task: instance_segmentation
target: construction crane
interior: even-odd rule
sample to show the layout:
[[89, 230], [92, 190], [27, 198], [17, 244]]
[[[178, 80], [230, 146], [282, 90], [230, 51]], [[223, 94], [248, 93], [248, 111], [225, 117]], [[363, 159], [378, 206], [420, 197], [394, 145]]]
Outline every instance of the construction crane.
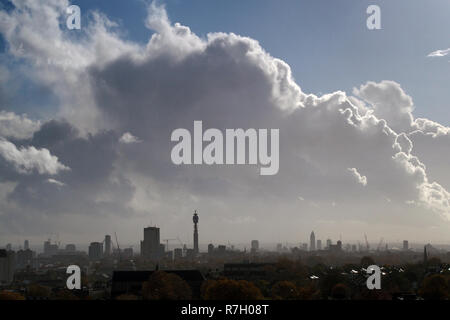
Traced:
[[177, 238], [173, 239], [164, 239], [162, 240], [166, 242], [166, 250], [168, 253], [169, 249], [169, 241], [176, 241], [180, 239]]
[[368, 240], [367, 241], [367, 236], [368, 235], [364, 234], [366, 246], [367, 251], [371, 250], [370, 249], [370, 246]]
[[118, 253], [119, 257], [119, 261], [121, 257], [120, 250], [120, 249], [117, 237], [117, 233], [115, 231], [115, 237]]

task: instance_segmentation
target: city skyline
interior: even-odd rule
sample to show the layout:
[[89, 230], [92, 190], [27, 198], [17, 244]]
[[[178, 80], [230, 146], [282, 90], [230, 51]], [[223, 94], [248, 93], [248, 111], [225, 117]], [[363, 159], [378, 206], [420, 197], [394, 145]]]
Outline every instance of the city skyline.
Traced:
[[[224, 4], [201, 1], [191, 6], [178, 1], [132, 2], [126, 11], [120, 1], [81, 2], [81, 29], [67, 29], [69, 1], [44, 1], [37, 6], [33, 0], [0, 2], [0, 244], [30, 242], [31, 247], [58, 233], [66, 243], [102, 242], [104, 234], [117, 235], [121, 243], [138, 245], [144, 226], [158, 225], [165, 231], [161, 238], [179, 238], [188, 243], [194, 242], [191, 221], [195, 208], [201, 216], [199, 246], [211, 243], [248, 243], [256, 238], [262, 243], [311, 243], [310, 230], [316, 230], [315, 240], [340, 239], [345, 243], [363, 241], [365, 233], [374, 244], [384, 237], [384, 242], [435, 243], [450, 244], [450, 141], [448, 40], [443, 36], [447, 33], [449, 3], [441, 0], [425, 6], [419, 1], [380, 1], [382, 27], [379, 31], [366, 28], [368, 1], [313, 2], [293, 0], [275, 8], [270, 1]], [[236, 165], [198, 163], [187, 167], [171, 161], [172, 133], [179, 129], [192, 129], [195, 122], [200, 120], [205, 132], [222, 132], [239, 128], [263, 135], [266, 129], [279, 131], [279, 164], [276, 174], [261, 177], [261, 162], [249, 161], [238, 152]], [[212, 146], [221, 134], [201, 139], [193, 158], [204, 156], [201, 147]], [[248, 159], [258, 147], [258, 156], [268, 156], [257, 143], [249, 144]]]

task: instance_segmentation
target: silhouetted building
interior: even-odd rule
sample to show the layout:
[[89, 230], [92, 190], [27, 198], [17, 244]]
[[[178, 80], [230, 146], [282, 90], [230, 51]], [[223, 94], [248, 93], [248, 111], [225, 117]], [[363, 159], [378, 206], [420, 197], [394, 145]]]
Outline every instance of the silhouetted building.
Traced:
[[194, 239], [194, 253], [196, 256], [199, 252], [198, 232], [198, 223], [199, 219], [198, 216], [197, 211], [195, 211], [193, 216], [194, 230], [193, 241]]
[[164, 248], [161, 252], [160, 233], [160, 229], [156, 227], [148, 227], [144, 229], [144, 239], [141, 243], [141, 256], [147, 259], [155, 260], [159, 260], [162, 256], [164, 252]]
[[196, 255], [194, 249], [188, 248], [186, 251], [186, 258], [191, 259], [193, 259]]
[[314, 231], [312, 231], [310, 235], [310, 251], [315, 251], [316, 249], [316, 244]]
[[259, 241], [257, 240], [252, 240], [251, 243], [251, 251], [252, 253], [256, 253], [259, 249]]
[[98, 260], [102, 258], [103, 256], [103, 244], [99, 242], [92, 242], [89, 246], [88, 252], [89, 258], [92, 260]]
[[224, 276], [228, 278], [237, 280], [244, 279], [244, 280], [251, 279], [261, 279], [265, 278], [268, 268], [266, 267], [273, 267], [277, 264], [271, 263], [225, 263], [224, 266], [224, 273], [223, 271]]
[[12, 247], [11, 243], [8, 243], [5, 247], [7, 251], [12, 251]]
[[282, 244], [280, 243], [278, 243], [276, 247], [276, 251], [279, 252], [283, 251], [282, 250]]
[[332, 240], [331, 239], [327, 239], [326, 242], [326, 249], [328, 249], [329, 250], [332, 244]]
[[219, 245], [217, 249], [217, 253], [220, 255], [222, 255], [226, 253], [226, 246], [224, 245]]
[[409, 251], [409, 244], [408, 240], [404, 240], [403, 243], [403, 250], [407, 251], [408, 249]]
[[107, 257], [111, 255], [112, 251], [111, 244], [111, 236], [109, 235], [105, 235], [105, 241], [104, 239], [105, 247], [105, 256], [107, 256]]
[[330, 251], [335, 252], [341, 252], [342, 250], [342, 242], [339, 240], [338, 240], [336, 245], [330, 244], [329, 249]]
[[319, 240], [317, 240], [316, 245], [317, 243], [316, 249], [318, 250], [322, 250], [322, 242], [319, 238]]
[[59, 247], [57, 244], [52, 244], [50, 238], [49, 240], [44, 242], [44, 255], [51, 256], [57, 254]]
[[65, 247], [65, 251], [68, 252], [76, 252], [76, 248], [75, 244], [67, 244]]
[[23, 269], [29, 266], [32, 266], [32, 261], [34, 257], [34, 253], [32, 250], [28, 249], [24, 250], [19, 250], [16, 255], [17, 259], [17, 264], [16, 264], [18, 269]]
[[4, 249], [0, 249], [0, 283], [4, 283], [8, 284], [12, 282], [14, 278], [14, 274], [16, 267], [16, 257], [14, 252], [12, 251], [8, 251]]
[[179, 259], [183, 257], [183, 252], [182, 248], [175, 248], [174, 251], [174, 259]]
[[29, 242], [30, 241], [26, 240], [24, 242], [24, 250], [28, 250], [29, 248]]
[[211, 255], [214, 253], [214, 246], [213, 244], [209, 244], [208, 247], [208, 254]]

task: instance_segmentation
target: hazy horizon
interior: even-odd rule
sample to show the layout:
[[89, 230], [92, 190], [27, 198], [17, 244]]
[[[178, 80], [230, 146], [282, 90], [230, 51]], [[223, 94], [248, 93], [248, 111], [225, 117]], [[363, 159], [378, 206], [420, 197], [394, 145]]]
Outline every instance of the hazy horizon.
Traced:
[[[192, 243], [192, 213], [198, 210], [200, 244], [250, 243], [255, 238], [262, 243], [309, 242], [309, 233], [314, 229], [317, 239], [364, 241], [365, 233], [372, 244], [395, 242], [450, 244], [450, 111], [450, 74], [448, 33], [450, 4], [444, 0], [425, 4], [421, 1], [380, 1], [382, 30], [368, 30], [366, 25], [368, 1], [287, 1], [282, 4], [267, 1], [229, 2], [199, 1], [192, 5], [169, 0], [146, 3], [139, 1], [63, 1], [1, 0], [0, 11], [0, 244], [22, 244], [26, 238], [35, 246], [56, 235], [66, 244], [102, 241], [105, 234], [118, 235], [120, 243], [137, 245], [143, 237], [143, 227], [154, 224], [161, 228], [161, 240], [178, 237], [187, 244]], [[193, 132], [195, 120], [203, 122], [203, 129], [279, 129], [279, 171], [273, 175], [260, 175], [261, 163], [233, 165], [175, 165], [171, 159], [171, 133], [180, 128]], [[68, 30], [66, 9], [71, 3], [81, 7], [81, 30]]]

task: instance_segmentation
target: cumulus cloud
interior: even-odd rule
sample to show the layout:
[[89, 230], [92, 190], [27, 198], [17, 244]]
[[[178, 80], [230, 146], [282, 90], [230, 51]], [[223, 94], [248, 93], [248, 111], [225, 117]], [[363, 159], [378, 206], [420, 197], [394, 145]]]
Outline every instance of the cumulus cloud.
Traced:
[[119, 142], [126, 144], [137, 143], [142, 142], [141, 140], [130, 133], [128, 132], [126, 132], [120, 137]]
[[34, 147], [24, 147], [18, 148], [12, 143], [3, 139], [0, 139], [0, 154], [8, 163], [12, 164], [17, 171], [25, 174], [29, 174], [36, 170], [40, 174], [47, 174], [54, 175], [60, 172], [60, 171], [69, 170], [69, 168], [60, 163], [57, 157], [50, 154], [49, 149], [37, 149]]
[[448, 55], [450, 52], [450, 47], [449, 49], [439, 50], [437, 50], [428, 54], [428, 57], [442, 57]]
[[348, 168], [348, 171], [356, 178], [357, 182], [365, 186], [367, 185], [367, 178], [366, 176], [362, 176], [357, 170], [356, 168]]
[[[0, 13], [0, 31], [9, 45], [9, 55], [25, 60], [30, 66], [29, 78], [53, 89], [60, 102], [58, 120], [44, 121], [36, 128], [21, 136], [21, 149], [3, 139], [1, 155], [18, 170], [59, 173], [53, 182], [36, 177], [10, 176], [7, 192], [8, 206], [0, 218], [5, 225], [40, 225], [24, 223], [41, 216], [63, 217], [71, 221], [71, 229], [87, 220], [91, 228], [106, 228], [103, 219], [112, 216], [132, 239], [143, 224], [148, 224], [149, 217], [163, 225], [166, 232], [191, 238], [190, 231], [183, 227], [193, 208], [200, 210], [204, 238], [229, 239], [230, 232], [246, 242], [245, 234], [264, 238], [277, 232], [295, 236], [303, 226], [308, 229], [319, 220], [361, 221], [379, 226], [382, 233], [389, 224], [393, 233], [398, 234], [409, 228], [423, 229], [424, 225], [439, 225], [450, 217], [448, 186], [443, 177], [448, 170], [447, 158], [437, 156], [448, 145], [449, 129], [427, 119], [414, 119], [414, 102], [395, 81], [369, 82], [355, 89], [351, 97], [341, 90], [319, 96], [303, 92], [292, 76], [289, 65], [266, 52], [256, 40], [231, 33], [212, 33], [203, 38], [196, 35], [186, 26], [171, 23], [163, 7], [150, 5], [146, 26], [155, 31], [144, 46], [123, 39], [109, 19], [98, 13], [91, 17], [79, 39], [72, 39], [58, 24], [67, 2], [54, 0], [42, 5], [28, 0], [13, 2], [19, 10]], [[170, 133], [177, 128], [192, 129], [194, 120], [202, 120], [205, 128], [280, 128], [280, 170], [276, 176], [260, 177], [255, 166], [174, 166], [170, 160]], [[45, 159], [54, 166], [38, 166], [36, 158]], [[349, 235], [362, 232], [359, 228], [346, 226]], [[38, 62], [48, 58], [56, 63], [44, 66]], [[72, 61], [68, 66], [58, 62], [68, 58]], [[19, 128], [27, 127], [26, 121], [17, 121]], [[61, 180], [65, 188], [54, 188]], [[25, 52], [17, 51], [21, 42]], [[442, 234], [449, 231], [443, 227]]]
[[397, 132], [404, 132], [410, 130], [413, 119], [412, 113], [414, 109], [412, 98], [405, 93], [399, 84], [393, 81], [383, 81], [379, 83], [371, 82], [371, 81], [361, 86], [359, 89], [354, 89], [353, 93], [371, 105], [373, 114], [378, 118], [386, 120], [389, 126]]
[[38, 130], [40, 126], [40, 121], [35, 121], [31, 120], [25, 115], [18, 115], [12, 112], [0, 111], [0, 137], [10, 138], [21, 139], [31, 138], [34, 132]]

